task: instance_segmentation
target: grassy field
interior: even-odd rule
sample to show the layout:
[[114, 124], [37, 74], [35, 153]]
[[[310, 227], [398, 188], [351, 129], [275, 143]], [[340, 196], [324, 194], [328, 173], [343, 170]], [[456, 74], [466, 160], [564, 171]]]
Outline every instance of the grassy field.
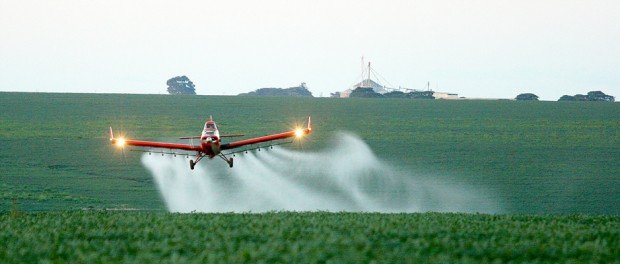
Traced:
[[198, 135], [205, 119], [212, 114], [223, 133], [242, 133], [252, 136], [289, 129], [293, 123], [303, 121], [306, 116], [312, 115], [315, 131], [305, 148], [312, 150], [327, 148], [336, 131], [350, 131], [362, 137], [380, 158], [398, 170], [438, 179], [456, 185], [465, 184], [490, 190], [492, 202], [501, 203], [503, 213], [557, 213], [620, 214], [620, 103], [574, 102], [456, 101], [394, 100], [307, 98], [263, 98], [203, 96], [9, 93], [0, 93], [0, 203], [0, 211], [7, 211], [15, 201], [21, 210], [32, 211], [89, 208], [132, 208], [159, 210], [165, 209], [150, 175], [140, 163], [138, 153], [128, 153], [125, 158], [108, 145], [107, 128], [112, 126], [134, 138], [173, 140], [177, 137]]
[[95, 262], [190, 262], [211, 263], [232, 262], [323, 263], [327, 262], [366, 263], [373, 261], [392, 263], [438, 262], [443, 263], [466, 262], [578, 262], [611, 263], [619, 261], [620, 249], [620, 218], [616, 216], [536, 216], [430, 213], [401, 214], [341, 213], [278, 213], [256, 214], [174, 214], [147, 212], [118, 212], [74, 211], [21, 214], [0, 214], [0, 262], [18, 263], [39, 261], [88, 263]]
[[[200, 96], [6, 93], [0, 95], [0, 262], [177, 262], [181, 261], [210, 262], [456, 262], [619, 262], [620, 238], [620, 104], [585, 102], [446, 101], [303, 98], [264, 98]], [[304, 148], [311, 151], [328, 148], [338, 131], [348, 131], [360, 136], [382, 160], [397, 170], [459, 186], [476, 186], [489, 191], [489, 203], [501, 204], [500, 215], [449, 213], [378, 214], [372, 213], [277, 212], [262, 214], [168, 214], [151, 176], [141, 164], [139, 153], [121, 153], [109, 146], [107, 130], [111, 126], [133, 138], [167, 140], [199, 134], [204, 120], [212, 114], [223, 133], [245, 133], [248, 137], [286, 130], [309, 115], [313, 116], [314, 132]], [[208, 166], [226, 166], [215, 160]]]

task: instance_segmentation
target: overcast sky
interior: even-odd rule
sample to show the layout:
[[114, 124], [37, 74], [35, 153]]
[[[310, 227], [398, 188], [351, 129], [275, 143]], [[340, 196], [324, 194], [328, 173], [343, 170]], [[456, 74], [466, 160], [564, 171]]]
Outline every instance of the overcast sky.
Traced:
[[555, 100], [564, 94], [575, 94], [597, 89], [620, 98], [620, 1], [616, 0], [518, 0], [452, 0], [380, 0], [335, 0], [299, 1], [289, 0], [233, 1], [25, 0], [0, 0], [0, 91], [151, 93], [166, 93], [166, 79], [185, 74], [195, 83], [197, 94], [220, 94], [233, 95], [263, 87], [292, 87], [304, 82], [315, 96], [328, 96], [332, 92], [346, 89], [359, 79], [362, 55], [393, 86], [423, 89], [429, 80], [433, 89], [469, 97], [512, 98], [521, 92], [532, 92], [547, 100]]

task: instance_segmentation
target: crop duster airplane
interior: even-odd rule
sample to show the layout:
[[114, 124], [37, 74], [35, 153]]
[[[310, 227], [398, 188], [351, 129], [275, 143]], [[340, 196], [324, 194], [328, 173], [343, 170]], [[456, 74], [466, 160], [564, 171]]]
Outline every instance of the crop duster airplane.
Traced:
[[[200, 139], [200, 145], [162, 142], [145, 141], [139, 140], [126, 139], [122, 137], [115, 138], [113, 132], [112, 127], [110, 127], [110, 142], [118, 147], [122, 148], [127, 145], [139, 147], [158, 148], [175, 150], [192, 151], [196, 151], [195, 160], [190, 160], [190, 169], [194, 169], [195, 165], [204, 157], [213, 158], [218, 156], [228, 163], [229, 167], [233, 168], [233, 158], [226, 155], [244, 151], [233, 151], [226, 153], [222, 152], [246, 146], [266, 142], [273, 142], [279, 140], [290, 138], [300, 138], [312, 132], [311, 123], [311, 118], [308, 117], [307, 128], [298, 128], [285, 132], [247, 139], [225, 143], [221, 142], [221, 138], [242, 136], [244, 135], [220, 135], [219, 131], [211, 116], [205, 123], [201, 136], [189, 137], [182, 137], [179, 139]], [[267, 147], [280, 144], [273, 144], [265, 146]], [[170, 154], [177, 154], [175, 153], [167, 153]]]

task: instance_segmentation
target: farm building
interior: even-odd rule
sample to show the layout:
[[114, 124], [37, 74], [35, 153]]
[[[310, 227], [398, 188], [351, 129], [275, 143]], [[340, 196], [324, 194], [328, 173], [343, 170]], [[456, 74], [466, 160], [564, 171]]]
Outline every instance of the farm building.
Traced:
[[374, 92], [378, 93], [383, 94], [387, 92], [386, 87], [376, 82], [371, 79], [365, 79], [360, 82], [353, 85], [349, 88], [341, 92], [339, 92], [332, 94], [332, 97], [343, 98], [348, 98], [353, 90], [360, 87], [363, 88], [372, 88]]
[[[459, 99], [458, 94], [445, 92], [435, 92], [430, 89], [430, 82], [427, 83], [425, 90], [406, 88], [399, 86], [398, 88], [392, 87], [390, 83], [373, 69], [369, 62], [367, 67], [364, 67], [364, 62], [362, 57], [362, 64], [361, 81], [350, 86], [345, 91], [331, 93], [329, 97], [336, 98], [349, 98], [353, 91], [358, 88], [372, 88], [372, 91], [380, 95], [383, 95], [390, 92], [399, 92], [408, 94], [407, 98], [419, 99], [418, 95], [421, 93], [425, 93], [424, 98], [444, 99], [449, 100]], [[378, 80], [379, 80], [391, 86], [388, 86], [383, 85], [372, 79], [373, 75]], [[432, 94], [432, 97], [429, 95]]]
[[459, 98], [458, 94], [453, 93], [441, 92], [433, 92], [433, 97], [436, 99], [441, 99], [452, 100], [459, 99]]

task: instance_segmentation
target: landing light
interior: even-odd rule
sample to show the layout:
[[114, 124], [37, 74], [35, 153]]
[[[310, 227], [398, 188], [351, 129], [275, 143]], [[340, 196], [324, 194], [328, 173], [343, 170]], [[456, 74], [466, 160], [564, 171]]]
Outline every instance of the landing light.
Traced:
[[123, 146], [124, 148], [125, 143], [126, 143], [124, 138], [120, 138], [116, 139], [116, 144], [117, 146], [122, 148]]
[[298, 129], [295, 130], [295, 136], [298, 138], [302, 137], [304, 135], [304, 131], [303, 130], [298, 128]]

